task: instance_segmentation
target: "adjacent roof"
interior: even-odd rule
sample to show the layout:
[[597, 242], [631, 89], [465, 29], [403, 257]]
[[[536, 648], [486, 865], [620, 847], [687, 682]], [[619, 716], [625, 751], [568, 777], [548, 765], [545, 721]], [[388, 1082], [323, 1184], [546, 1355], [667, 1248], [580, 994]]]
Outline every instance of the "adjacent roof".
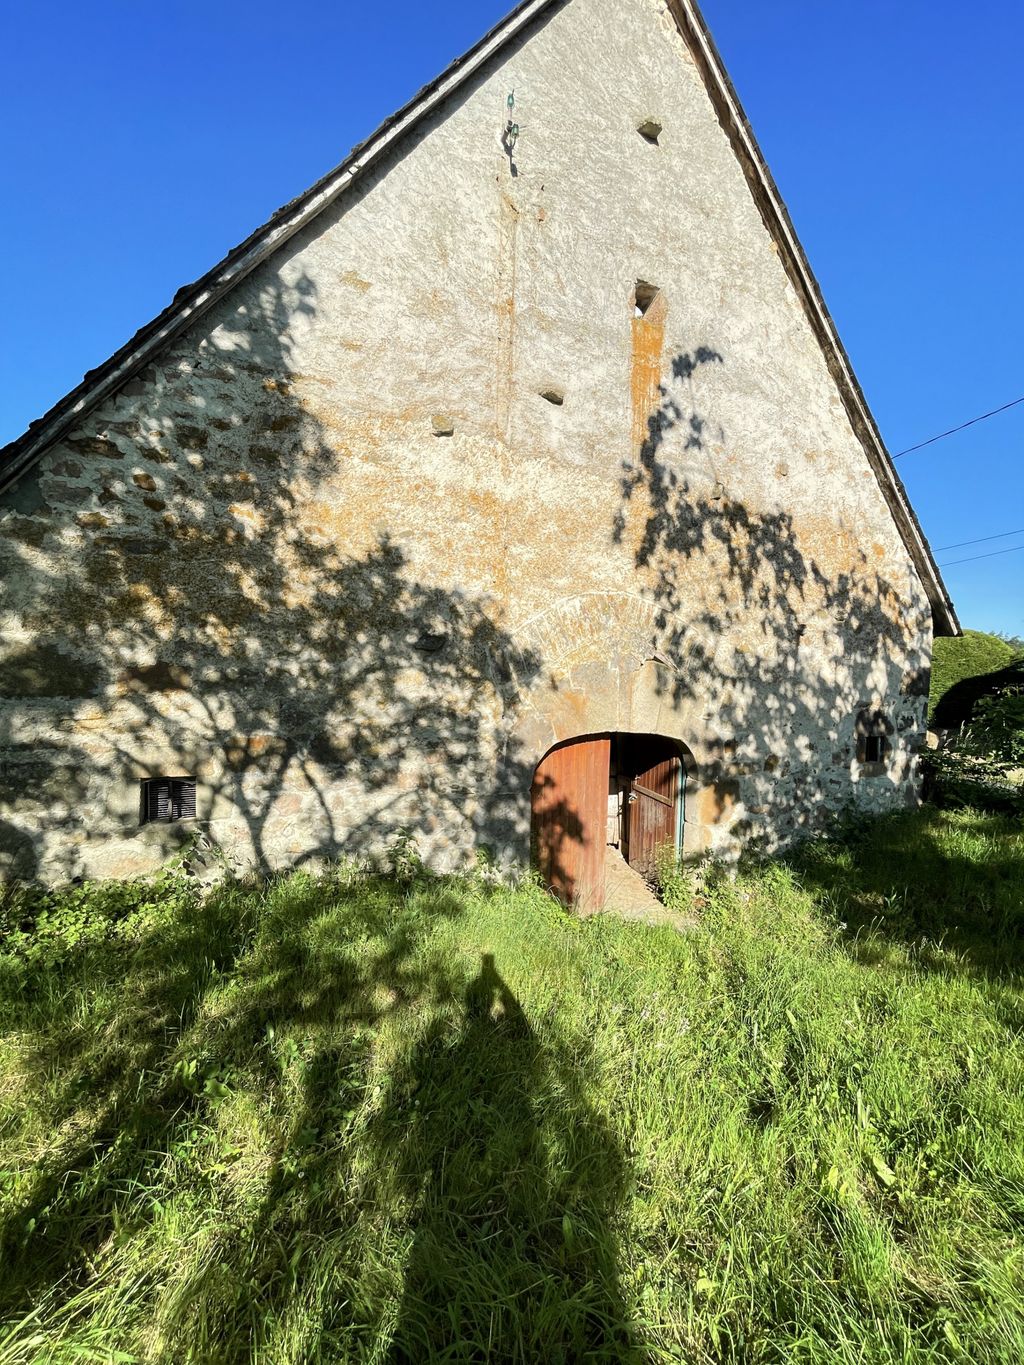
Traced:
[[[366, 170], [539, 17], [566, 4], [569, 0], [525, 0], [505, 19], [366, 139], [337, 167], [284, 207], [199, 280], [179, 290], [168, 307], [139, 331], [104, 364], [85, 375], [81, 383], [15, 441], [0, 449], [0, 491], [14, 481], [41, 455], [79, 423], [86, 414], [126, 382], [266, 258], [337, 199]], [[960, 634], [958, 618], [925, 537], [865, 399], [784, 204], [695, 0], [667, 0], [669, 9], [698, 66], [719, 119], [742, 166], [751, 191], [805, 311], [900, 532], [929, 597], [936, 634]]]

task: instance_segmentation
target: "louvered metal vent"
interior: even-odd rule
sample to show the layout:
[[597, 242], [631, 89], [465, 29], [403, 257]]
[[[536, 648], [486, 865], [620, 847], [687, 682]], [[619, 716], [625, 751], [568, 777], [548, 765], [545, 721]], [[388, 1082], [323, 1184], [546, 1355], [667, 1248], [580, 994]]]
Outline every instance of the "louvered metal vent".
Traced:
[[196, 818], [196, 779], [189, 777], [159, 777], [142, 781], [141, 823], [177, 821]]

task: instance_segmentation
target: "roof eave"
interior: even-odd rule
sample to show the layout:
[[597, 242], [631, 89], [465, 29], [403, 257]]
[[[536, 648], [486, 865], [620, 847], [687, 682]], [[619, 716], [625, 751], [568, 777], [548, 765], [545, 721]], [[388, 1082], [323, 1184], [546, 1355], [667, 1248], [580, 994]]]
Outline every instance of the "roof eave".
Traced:
[[522, 0], [518, 7], [354, 149], [342, 163], [278, 211], [199, 280], [178, 290], [171, 303], [102, 365], [87, 373], [81, 382], [15, 440], [0, 449], [0, 493], [18, 479], [50, 446], [67, 434], [91, 410], [135, 376], [157, 353], [191, 326], [253, 270], [335, 201], [355, 180], [377, 164], [400, 139], [441, 104], [495, 54], [543, 12], [567, 0]]
[[721, 123], [745, 173], [754, 198], [811, 323], [842, 398], [855, 433], [861, 441], [930, 602], [935, 635], [961, 635], [961, 625], [927, 541], [859, 384], [787, 209], [698, 6], [695, 0], [667, 0], [668, 8], [696, 60]]

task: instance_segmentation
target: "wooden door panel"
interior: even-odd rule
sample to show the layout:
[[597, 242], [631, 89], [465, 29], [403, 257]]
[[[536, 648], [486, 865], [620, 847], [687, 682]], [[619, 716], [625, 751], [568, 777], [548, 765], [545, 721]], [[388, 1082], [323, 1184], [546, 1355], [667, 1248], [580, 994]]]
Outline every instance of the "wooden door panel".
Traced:
[[629, 811], [629, 864], [646, 877], [656, 874], [659, 850], [667, 844], [674, 846], [676, 838], [677, 814], [681, 767], [679, 759], [670, 758], [655, 764], [635, 776], [631, 781]]
[[580, 740], [551, 751], [536, 769], [532, 789], [532, 835], [535, 863], [547, 887], [563, 902], [589, 912], [602, 908], [604, 897], [604, 868], [610, 756], [610, 738]]

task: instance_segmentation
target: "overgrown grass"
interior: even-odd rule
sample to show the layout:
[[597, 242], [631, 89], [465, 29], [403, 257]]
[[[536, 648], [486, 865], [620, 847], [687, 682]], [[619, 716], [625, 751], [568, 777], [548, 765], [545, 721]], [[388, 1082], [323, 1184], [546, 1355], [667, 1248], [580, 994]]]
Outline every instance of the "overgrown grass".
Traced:
[[4, 1240], [0, 1361], [371, 1361], [1018, 1362], [1024, 1359], [1024, 1013], [1020, 979], [1024, 847], [1019, 826], [988, 817], [930, 812], [864, 828], [843, 844], [809, 846], [795, 870], [777, 866], [704, 886], [693, 935], [600, 919], [577, 923], [536, 890], [420, 877], [404, 884], [342, 870], [260, 886], [226, 885], [203, 900], [182, 883], [73, 891], [34, 920], [12, 910], [0, 963], [0, 1223]]

